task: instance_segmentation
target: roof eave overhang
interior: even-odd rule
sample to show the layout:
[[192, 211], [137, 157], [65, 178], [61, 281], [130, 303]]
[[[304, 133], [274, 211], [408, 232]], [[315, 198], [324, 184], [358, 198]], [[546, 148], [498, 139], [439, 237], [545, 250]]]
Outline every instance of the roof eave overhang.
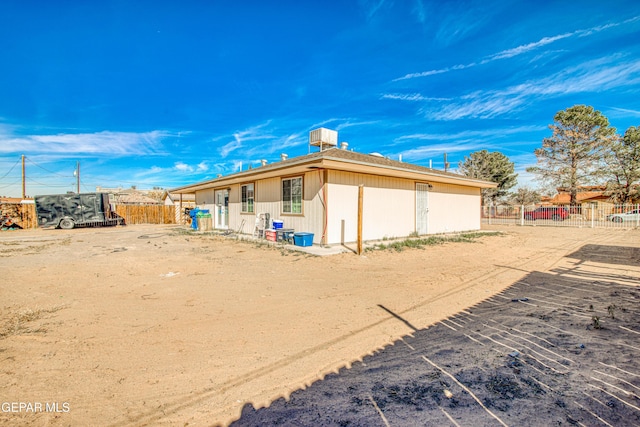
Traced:
[[479, 188], [493, 188], [498, 187], [496, 183], [459, 176], [451, 176], [428, 171], [417, 171], [400, 167], [373, 164], [338, 158], [326, 157], [318, 157], [310, 159], [302, 159], [296, 162], [287, 162], [274, 167], [274, 164], [269, 165], [267, 169], [260, 167], [207, 181], [169, 190], [172, 193], [192, 193], [207, 189], [223, 188], [258, 179], [265, 179], [279, 177], [285, 175], [293, 175], [319, 169], [326, 169], [393, 177], [429, 182], [467, 186]]
[[493, 188], [498, 187], [496, 183], [459, 176], [444, 175], [426, 170], [424, 171], [419, 171], [387, 165], [374, 165], [363, 162], [341, 159], [326, 158], [323, 164], [323, 168], [341, 170], [345, 171], [409, 179], [421, 181], [476, 187], [479, 188]]

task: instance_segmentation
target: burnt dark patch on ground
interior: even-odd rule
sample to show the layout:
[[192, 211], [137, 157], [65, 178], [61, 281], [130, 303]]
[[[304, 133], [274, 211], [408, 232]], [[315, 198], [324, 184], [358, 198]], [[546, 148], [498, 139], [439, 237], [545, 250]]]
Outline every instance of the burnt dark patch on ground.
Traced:
[[[434, 426], [455, 424], [479, 426], [512, 425], [610, 425], [617, 426], [640, 425], [640, 370], [637, 356], [640, 352], [640, 303], [638, 253], [634, 248], [603, 247], [615, 262], [604, 267], [590, 268], [590, 263], [596, 261], [600, 248], [591, 245], [571, 254], [565, 265], [548, 273], [536, 272], [530, 273], [501, 293], [428, 328], [419, 330], [377, 353], [290, 396], [289, 400], [279, 399], [266, 408], [256, 410], [248, 403], [234, 426], [307, 425], [371, 426], [376, 425], [407, 426]], [[598, 317], [601, 328], [593, 328], [593, 316]], [[410, 313], [396, 313], [394, 317], [410, 317]], [[629, 285], [629, 277], [636, 281], [636, 285]]]

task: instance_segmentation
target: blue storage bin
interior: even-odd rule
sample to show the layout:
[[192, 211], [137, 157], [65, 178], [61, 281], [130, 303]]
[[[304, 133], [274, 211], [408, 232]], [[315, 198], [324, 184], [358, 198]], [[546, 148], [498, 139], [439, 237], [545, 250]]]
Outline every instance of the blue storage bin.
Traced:
[[283, 221], [281, 220], [273, 220], [272, 222], [273, 226], [273, 229], [282, 229], [283, 227]]
[[195, 230], [197, 230], [198, 229], [197, 224], [197, 219], [196, 221], [197, 216], [200, 211], [200, 209], [196, 207], [189, 212], [190, 218], [191, 216], [191, 228]]
[[294, 241], [294, 245], [304, 247], [313, 245], [313, 239], [314, 235], [313, 233], [303, 232], [298, 232], [293, 234]]

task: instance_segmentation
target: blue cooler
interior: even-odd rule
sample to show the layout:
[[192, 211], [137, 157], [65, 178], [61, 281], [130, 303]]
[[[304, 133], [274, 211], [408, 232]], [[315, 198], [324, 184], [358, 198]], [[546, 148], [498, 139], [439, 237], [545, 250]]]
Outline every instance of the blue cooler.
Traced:
[[276, 219], [272, 220], [273, 229], [282, 229], [283, 227], [283, 221], [281, 220], [274, 220]]
[[296, 232], [298, 233], [294, 233], [293, 237], [294, 241], [294, 245], [303, 247], [312, 246], [313, 244], [313, 239], [314, 235], [313, 233], [303, 232]]

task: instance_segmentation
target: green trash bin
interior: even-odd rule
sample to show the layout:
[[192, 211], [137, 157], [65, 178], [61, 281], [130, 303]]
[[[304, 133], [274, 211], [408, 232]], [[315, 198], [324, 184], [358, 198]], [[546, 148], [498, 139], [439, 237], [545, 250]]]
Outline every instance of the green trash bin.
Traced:
[[213, 230], [213, 226], [212, 215], [208, 213], [201, 213], [199, 212], [196, 216], [197, 225], [197, 229], [200, 231], [211, 231]]

